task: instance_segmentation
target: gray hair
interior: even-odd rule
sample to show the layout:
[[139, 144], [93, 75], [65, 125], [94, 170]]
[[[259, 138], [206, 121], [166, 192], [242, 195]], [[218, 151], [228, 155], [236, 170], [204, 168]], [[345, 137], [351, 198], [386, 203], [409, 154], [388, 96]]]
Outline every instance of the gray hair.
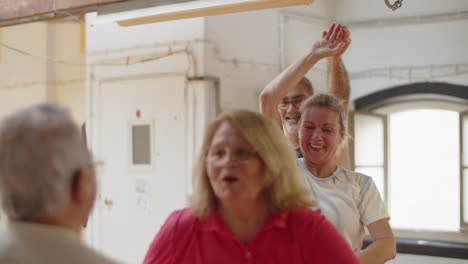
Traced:
[[72, 194], [73, 176], [81, 168], [88, 166], [90, 162], [90, 156], [87, 150], [82, 133], [66, 108], [54, 103], [42, 103], [18, 111], [5, 118], [0, 124], [0, 198], [4, 210], [10, 219], [15, 220], [30, 221], [40, 217], [53, 216], [66, 206]]
[[310, 96], [314, 94], [314, 90], [311, 82], [308, 78], [304, 76], [298, 84], [299, 85], [304, 85], [307, 89], [308, 93], [309, 91]]

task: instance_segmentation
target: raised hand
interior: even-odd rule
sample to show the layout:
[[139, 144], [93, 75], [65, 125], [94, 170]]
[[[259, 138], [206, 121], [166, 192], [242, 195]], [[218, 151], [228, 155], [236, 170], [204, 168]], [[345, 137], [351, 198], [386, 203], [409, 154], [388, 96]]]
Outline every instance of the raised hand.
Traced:
[[[337, 54], [331, 55], [331, 57], [340, 58], [338, 57], [342, 56], [347, 49], [351, 43], [350, 32], [347, 27], [348, 26], [341, 26], [341, 30], [345, 33], [342, 36], [342, 40], [344, 43], [344, 47]], [[332, 24], [329, 30], [322, 33], [322, 39], [326, 39], [331, 37], [331, 32], [336, 28], [335, 24]]]
[[334, 56], [342, 52], [345, 46], [344, 37], [345, 33], [341, 25], [337, 25], [333, 24], [330, 28], [325, 37], [318, 41], [314, 43], [311, 50], [312, 54], [320, 59], [325, 57]]

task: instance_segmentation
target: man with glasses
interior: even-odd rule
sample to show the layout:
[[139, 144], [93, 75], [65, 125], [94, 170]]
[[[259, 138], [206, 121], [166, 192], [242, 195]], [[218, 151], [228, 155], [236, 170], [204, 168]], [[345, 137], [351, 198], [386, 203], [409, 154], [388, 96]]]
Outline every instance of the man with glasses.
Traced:
[[[323, 32], [322, 39], [314, 43], [310, 49], [298, 60], [289, 66], [265, 87], [260, 95], [259, 103], [261, 112], [274, 119], [277, 124], [281, 127], [285, 135], [296, 150], [298, 157], [302, 157], [298, 142], [298, 130], [300, 115], [299, 109], [303, 101], [313, 94], [313, 88], [309, 80], [304, 76], [321, 58], [328, 58], [328, 87], [330, 94], [343, 101], [345, 109], [347, 109], [350, 93], [349, 82], [346, 70], [341, 57], [348, 47], [351, 42], [350, 33], [346, 26], [332, 24], [328, 31]], [[340, 164], [346, 168], [350, 168], [350, 163], [346, 144], [338, 158]]]
[[0, 234], [0, 263], [32, 263], [43, 264], [66, 263], [73, 264], [92, 263], [109, 264], [115, 262], [89, 248], [82, 243], [80, 236], [82, 228], [86, 222], [93, 206], [96, 194], [96, 180], [92, 161], [80, 129], [73, 120], [68, 110], [61, 106], [51, 103], [45, 103], [22, 109], [10, 115], [0, 123], [0, 198], [2, 207], [9, 221], [5, 231]]

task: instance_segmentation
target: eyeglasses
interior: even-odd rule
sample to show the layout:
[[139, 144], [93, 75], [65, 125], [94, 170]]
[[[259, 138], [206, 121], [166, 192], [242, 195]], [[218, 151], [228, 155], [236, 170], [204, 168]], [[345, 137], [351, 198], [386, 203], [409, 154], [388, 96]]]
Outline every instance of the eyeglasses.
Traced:
[[97, 160], [99, 161], [94, 160], [92, 161], [90, 161], [84, 166], [79, 169], [76, 170], [76, 172], [77, 172], [82, 169], [94, 169], [98, 174], [104, 168], [105, 162], [103, 161]]
[[97, 172], [101, 171], [104, 167], [105, 166], [105, 162], [104, 161], [99, 159], [95, 159], [93, 154], [90, 150], [89, 153], [90, 161], [82, 168], [92, 168], [96, 170]]
[[231, 158], [236, 161], [243, 162], [245, 162], [253, 159], [257, 154], [258, 153], [254, 150], [249, 150], [242, 148], [233, 149], [227, 148], [215, 148], [213, 149], [208, 151], [208, 155], [207, 156], [209, 160], [214, 161], [218, 161], [222, 160], [230, 154]]
[[83, 166], [75, 170], [73, 174], [73, 177], [75, 177], [81, 172], [79, 171], [92, 169], [95, 171], [94, 175], [98, 175], [103, 168], [105, 164], [103, 161], [93, 161], [95, 160], [87, 162], [84, 166]]
[[278, 105], [278, 108], [284, 110], [288, 108], [291, 103], [294, 107], [299, 109], [305, 99], [306, 98], [299, 97], [301, 98], [293, 98], [293, 99], [289, 101], [290, 100], [285, 100], [281, 101]]
[[93, 160], [93, 161], [89, 163], [89, 167], [92, 168], [96, 169], [97, 171], [102, 170], [105, 165], [105, 162], [101, 160]]

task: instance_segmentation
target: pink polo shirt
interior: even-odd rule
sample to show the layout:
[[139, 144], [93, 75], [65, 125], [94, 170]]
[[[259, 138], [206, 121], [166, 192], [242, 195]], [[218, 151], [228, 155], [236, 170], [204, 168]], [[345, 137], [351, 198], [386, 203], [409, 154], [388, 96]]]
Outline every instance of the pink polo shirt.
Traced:
[[246, 263], [267, 264], [277, 263], [282, 264], [316, 263], [321, 264], [356, 264], [360, 263], [349, 246], [330, 222], [323, 217], [319, 212], [304, 208], [298, 208], [274, 215], [265, 223], [263, 228], [245, 245], [236, 238], [222, 221], [215, 209], [206, 218], [200, 219], [194, 217], [189, 208], [173, 212], [166, 221], [150, 246], [144, 261], [145, 264], [238, 264]]

